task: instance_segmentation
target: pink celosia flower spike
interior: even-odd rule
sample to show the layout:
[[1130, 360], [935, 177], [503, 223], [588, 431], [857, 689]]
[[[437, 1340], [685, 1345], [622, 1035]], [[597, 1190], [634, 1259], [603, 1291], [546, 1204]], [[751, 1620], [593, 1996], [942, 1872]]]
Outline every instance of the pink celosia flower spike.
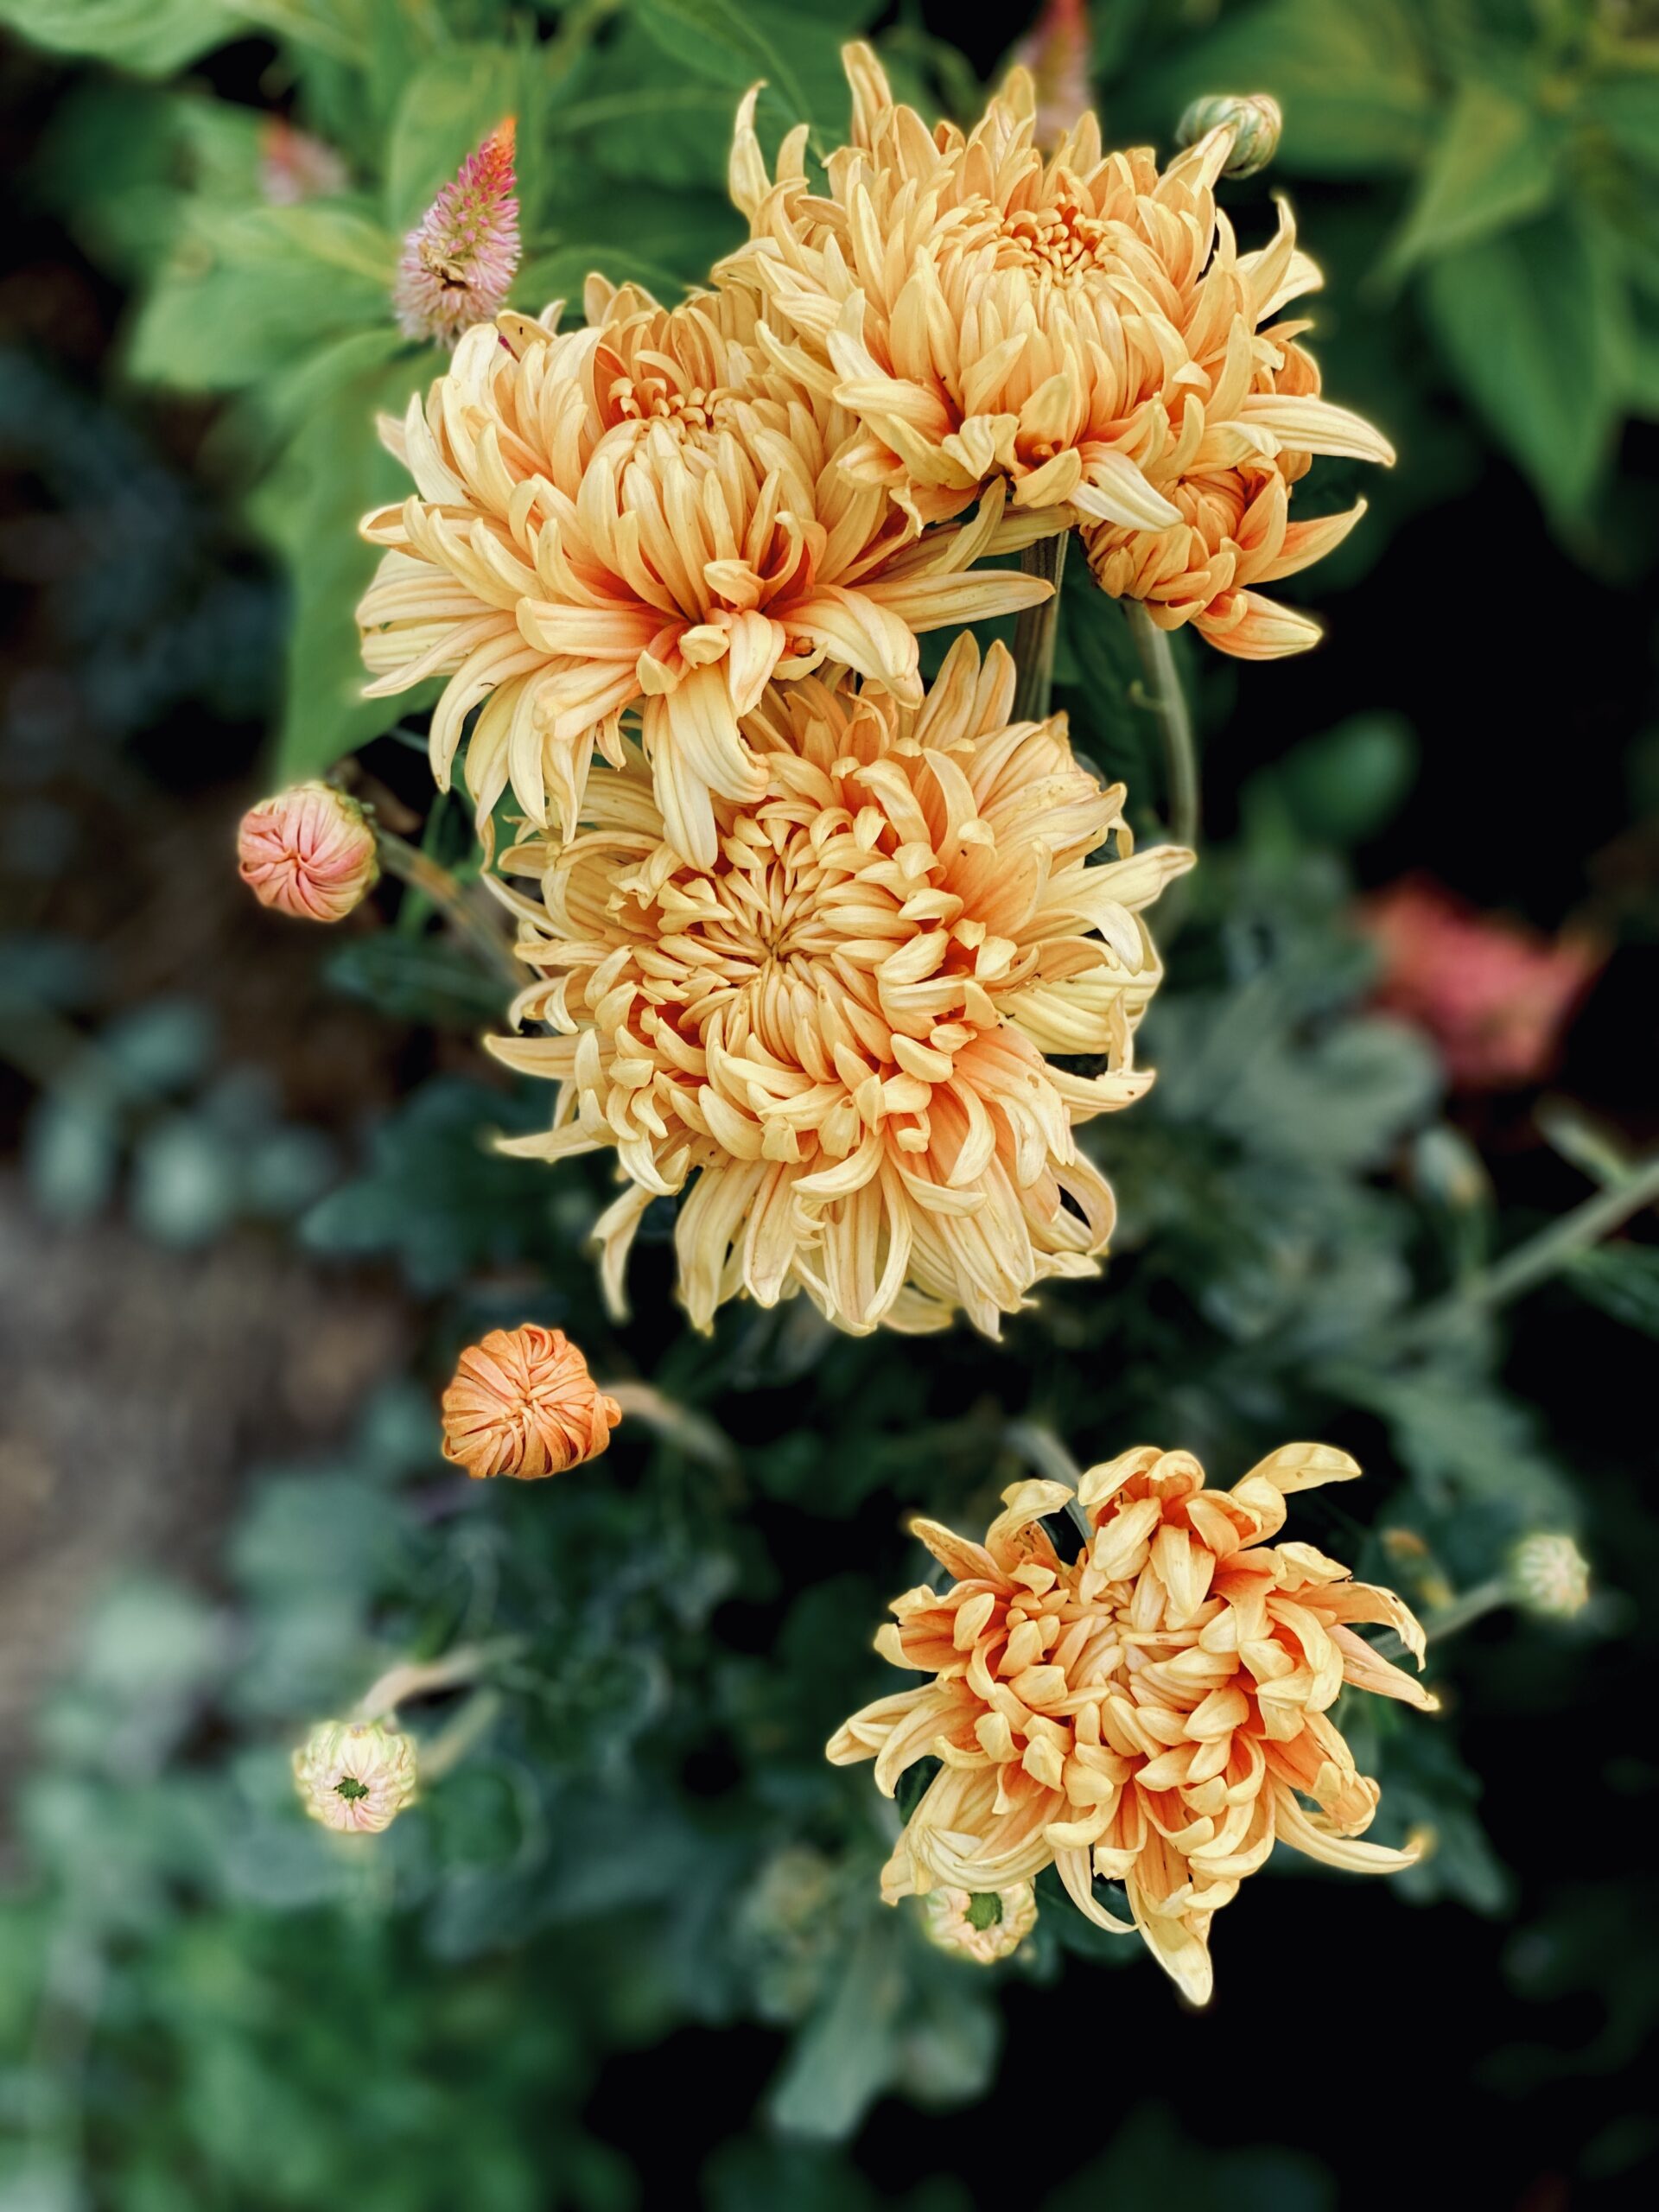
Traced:
[[393, 296], [399, 326], [406, 335], [453, 346], [466, 327], [493, 318], [504, 306], [520, 258], [521, 244], [514, 163], [515, 124], [509, 117], [463, 162], [454, 181], [444, 188], [406, 239]]
[[1075, 127], [1091, 104], [1092, 40], [1086, 0], [1047, 0], [1038, 22], [1015, 50], [1015, 59], [1031, 72], [1035, 91], [1034, 143], [1044, 151], [1052, 150]]

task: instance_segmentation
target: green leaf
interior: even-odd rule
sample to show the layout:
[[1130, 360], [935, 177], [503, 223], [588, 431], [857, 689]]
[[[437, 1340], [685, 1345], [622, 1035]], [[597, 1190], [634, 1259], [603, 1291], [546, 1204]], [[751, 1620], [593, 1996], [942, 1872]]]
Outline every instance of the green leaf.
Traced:
[[[829, 120], [822, 105], [826, 77], [839, 72], [824, 65], [839, 46], [837, 33], [790, 10], [767, 4], [761, 0], [633, 0], [638, 19], [670, 58], [697, 73], [741, 91], [764, 78], [791, 112], [791, 120]], [[816, 109], [808, 90], [807, 75], [815, 76], [821, 105]]]
[[500, 1018], [502, 995], [499, 980], [483, 975], [476, 962], [458, 947], [435, 937], [407, 938], [394, 931], [384, 930], [340, 946], [327, 961], [327, 980], [337, 988], [372, 1006], [379, 1015], [391, 1020], [465, 1028]]
[[1592, 86], [1584, 98], [1584, 114], [1605, 131], [1620, 154], [1648, 170], [1659, 170], [1659, 76], [1633, 74]]
[[1563, 208], [1534, 222], [1436, 257], [1426, 270], [1424, 297], [1430, 324], [1453, 372], [1497, 437], [1532, 482], [1548, 511], [1560, 523], [1583, 516], [1611, 451], [1624, 372], [1624, 308], [1617, 270], [1606, 238], [1579, 213]]
[[1287, 810], [1295, 828], [1310, 841], [1348, 847], [1361, 843], [1387, 826], [1412, 791], [1419, 750], [1412, 728], [1400, 716], [1380, 713], [1353, 716], [1327, 733], [1299, 744], [1278, 764], [1252, 779], [1241, 800], [1246, 811], [1268, 793]]
[[[519, 1131], [531, 1122], [511, 1096], [455, 1077], [434, 1078], [373, 1131], [367, 1172], [311, 1209], [302, 1224], [302, 1241], [313, 1249], [335, 1254], [397, 1255], [416, 1289], [429, 1290], [451, 1285], [474, 1266], [514, 1259], [545, 1246], [553, 1236], [550, 1210], [558, 1197], [552, 1180], [523, 1162], [503, 1157], [490, 1147], [490, 1132], [506, 1124]], [[537, 1117], [545, 1119], [545, 1102], [537, 1101]]]
[[92, 58], [143, 76], [166, 77], [208, 50], [243, 34], [245, 10], [219, 7], [212, 0], [0, 0], [0, 20], [30, 42], [54, 52]]
[[1268, 0], [1268, 4], [1229, 16], [1218, 30], [1190, 47], [1154, 87], [1158, 107], [1173, 116], [1192, 98], [1218, 91], [1267, 92], [1281, 101], [1286, 121], [1277, 165], [1288, 172], [1325, 176], [1365, 176], [1415, 166], [1430, 143], [1436, 103], [1434, 79], [1416, 10], [1404, 0], [1367, 0], [1364, 5], [1342, 4], [1342, 0]]
[[421, 690], [388, 699], [367, 700], [353, 610], [376, 568], [378, 556], [357, 533], [362, 514], [407, 491], [407, 475], [378, 443], [373, 421], [381, 410], [398, 415], [432, 370], [431, 356], [409, 348], [393, 331], [362, 333], [305, 363], [292, 384], [276, 387], [274, 410], [298, 423], [249, 505], [257, 527], [283, 555], [293, 581], [294, 612], [289, 632], [284, 706], [275, 767], [285, 779], [315, 774], [393, 724], [430, 694]]
[[1535, 109], [1494, 84], [1474, 79], [1459, 89], [1407, 217], [1385, 260], [1386, 269], [1397, 276], [1421, 262], [1499, 232], [1546, 208], [1555, 195], [1560, 134]]
[[1621, 1240], [1574, 1255], [1564, 1271], [1567, 1278], [1581, 1294], [1615, 1319], [1649, 1336], [1659, 1337], [1659, 1247]]
[[390, 293], [396, 267], [397, 241], [359, 213], [339, 204], [247, 208], [224, 213], [197, 200], [181, 246], [142, 308], [129, 347], [129, 366], [136, 378], [189, 392], [237, 391], [303, 357], [329, 338], [366, 323], [390, 323]]

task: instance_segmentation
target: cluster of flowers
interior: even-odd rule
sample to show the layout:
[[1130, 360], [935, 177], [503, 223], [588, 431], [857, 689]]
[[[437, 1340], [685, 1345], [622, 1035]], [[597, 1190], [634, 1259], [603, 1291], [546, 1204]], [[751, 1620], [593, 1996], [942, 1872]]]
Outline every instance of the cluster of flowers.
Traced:
[[[1299, 651], [1318, 629], [1259, 589], [1328, 551], [1363, 511], [1293, 522], [1290, 499], [1315, 454], [1390, 461], [1379, 434], [1326, 400], [1286, 305], [1319, 283], [1285, 211], [1268, 245], [1241, 254], [1214, 190], [1272, 150], [1271, 103], [1203, 103], [1178, 159], [1104, 151], [1093, 115], [1055, 126], [1022, 69], [968, 133], [896, 105], [873, 52], [853, 46], [851, 138], [810, 179], [804, 126], [764, 159], [751, 94], [740, 109], [729, 178], [749, 238], [682, 305], [591, 278], [580, 328], [505, 308], [518, 246], [509, 125], [482, 146], [408, 241], [396, 304], [405, 330], [455, 345], [448, 371], [384, 434], [416, 489], [363, 525], [384, 559], [358, 613], [376, 694], [445, 678], [430, 742], [441, 787], [461, 758], [483, 849], [531, 973], [497, 1056], [558, 1086], [551, 1128], [507, 1147], [541, 1160], [607, 1149], [624, 1187], [598, 1225], [607, 1295], [619, 1311], [628, 1245], [652, 1199], [675, 1197], [681, 1298], [699, 1329], [727, 1299], [806, 1296], [841, 1329], [936, 1330], [960, 1314], [990, 1337], [1043, 1281], [1095, 1273], [1113, 1226], [1112, 1193], [1075, 1131], [1145, 1091], [1132, 1040], [1161, 971], [1143, 912], [1193, 856], [1173, 845], [1135, 851], [1123, 800], [1072, 753], [1064, 716], [1019, 717], [1014, 660], [961, 635], [925, 684], [920, 635], [1039, 607], [1058, 563], [981, 569], [1077, 531], [1100, 588], [1243, 658]], [[1348, 1624], [1383, 1621], [1421, 1661], [1422, 1633], [1403, 1604], [1303, 1543], [1274, 1544], [1287, 1492], [1358, 1473], [1340, 1452], [1294, 1445], [1218, 1493], [1186, 1454], [1140, 1449], [1065, 1486], [1020, 1484], [982, 1544], [917, 1524], [953, 1582], [900, 1598], [878, 1648], [928, 1682], [855, 1715], [829, 1746], [837, 1763], [869, 1757], [887, 1794], [918, 1758], [940, 1761], [888, 1864], [886, 1896], [925, 1895], [934, 1937], [979, 1961], [1007, 1955], [1033, 1926], [1036, 1877], [1051, 1865], [1090, 1921], [1144, 1938], [1189, 1998], [1209, 1993], [1208, 1923], [1279, 1840], [1340, 1866], [1389, 1869], [1413, 1858], [1357, 1842], [1378, 1798], [1328, 1715], [1344, 1685], [1433, 1706]], [[475, 1477], [550, 1475], [605, 1450], [620, 1410], [560, 1333], [526, 1326], [467, 1351], [444, 1402], [446, 1454]], [[328, 919], [364, 895], [377, 864], [374, 826], [342, 796], [311, 785], [248, 817], [243, 871], [267, 901]], [[334, 1828], [382, 1827], [414, 1794], [410, 1740], [369, 1719], [327, 1724], [296, 1760], [308, 1809]], [[1043, 1524], [1070, 1510], [1083, 1537], [1068, 1555]], [[1124, 1884], [1132, 1920], [1103, 1910], [1096, 1878]]]

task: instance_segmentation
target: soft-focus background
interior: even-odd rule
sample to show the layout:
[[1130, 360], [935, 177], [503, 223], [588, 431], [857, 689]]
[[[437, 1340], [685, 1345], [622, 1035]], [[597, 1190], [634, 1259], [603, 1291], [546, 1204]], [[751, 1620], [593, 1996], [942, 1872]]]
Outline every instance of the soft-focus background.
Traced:
[[[1226, 200], [1248, 241], [1287, 190], [1327, 280], [1313, 340], [1331, 395], [1381, 423], [1402, 454], [1342, 552], [1289, 588], [1328, 620], [1318, 652], [1261, 668], [1182, 651], [1203, 741], [1205, 851], [1146, 1034], [1152, 1097], [1096, 1129], [1124, 1216], [1106, 1283], [1052, 1293], [1004, 1340], [838, 1341], [803, 1309], [728, 1308], [711, 1344], [680, 1325], [662, 1237], [637, 1255], [633, 1324], [607, 1325], [582, 1248], [604, 1176], [495, 1160], [485, 1136], [543, 1116], [477, 1049], [494, 996], [419, 904], [392, 889], [332, 934], [264, 915], [235, 880], [233, 824], [261, 790], [360, 746], [357, 787], [439, 858], [464, 859], [463, 810], [433, 800], [418, 741], [353, 697], [358, 513], [398, 486], [369, 428], [438, 365], [394, 332], [386, 297], [399, 236], [485, 130], [517, 113], [527, 252], [515, 300], [536, 308], [597, 265], [672, 294], [738, 237], [721, 176], [734, 98], [760, 75], [773, 138], [798, 106], [840, 135], [839, 40], [873, 27], [902, 94], [967, 120], [1030, 22], [1011, 7], [962, 48], [957, 9], [751, 0], [0, 0], [8, 254], [0, 300], [0, 569], [11, 588], [0, 672], [0, 2206], [6, 2212], [354, 2206], [361, 2212], [609, 2212], [698, 2197], [721, 2212], [969, 2212], [993, 2172], [1038, 2212], [1189, 2203], [1282, 2212], [1447, 2197], [1523, 2212], [1650, 2200], [1657, 2128], [1641, 2086], [1657, 2014], [1652, 1381], [1659, 1276], [1651, 1212], [1497, 1303], [1485, 1269], [1659, 1143], [1659, 698], [1653, 576], [1659, 543], [1659, 14], [1640, 0], [1095, 0], [1093, 79], [1109, 142], [1170, 141], [1192, 94], [1270, 90], [1287, 117], [1279, 162]], [[908, 1511], [982, 1526], [1020, 1420], [1049, 1427], [1085, 1463], [1144, 1439], [1193, 1446], [1223, 1483], [1289, 1434], [1351, 1447], [1370, 1481], [1303, 1502], [1297, 1529], [1435, 1611], [1492, 1577], [1527, 1530], [1574, 1532], [1595, 1567], [1594, 1601], [1568, 1626], [1502, 1606], [1433, 1653], [1444, 1717], [1366, 1719], [1354, 1747], [1385, 1783], [1379, 1838], [1432, 1830], [1423, 1865], [1386, 1885], [1275, 1866], [1216, 1922], [1217, 2002], [1192, 2016], [1147, 1957], [1052, 1908], [1016, 1963], [989, 1975], [942, 1958], [874, 1894], [884, 1841], [868, 1775], [823, 1764], [830, 1727], [883, 1685], [868, 1643], [888, 1597], [917, 1579]], [[626, 1425], [604, 1462], [549, 1486], [467, 1485], [437, 1459], [435, 1398], [462, 1343], [528, 1318], [569, 1326], [603, 1376], [646, 1377], [683, 1409], [665, 1436]], [[394, 1659], [504, 1633], [527, 1640], [485, 1703], [411, 1716], [477, 1730], [472, 1753], [369, 1853], [339, 1853], [292, 1802], [286, 1747]], [[1165, 774], [1119, 614], [1073, 567], [1058, 673], [1077, 734], [1157, 835]], [[1306, 498], [1345, 504], [1359, 473], [1323, 463]]]

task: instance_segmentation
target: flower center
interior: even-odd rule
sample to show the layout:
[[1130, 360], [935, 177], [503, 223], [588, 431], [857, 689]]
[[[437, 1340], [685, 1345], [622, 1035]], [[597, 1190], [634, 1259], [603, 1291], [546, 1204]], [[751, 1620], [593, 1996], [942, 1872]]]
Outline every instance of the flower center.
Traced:
[[340, 1777], [333, 1786], [336, 1794], [348, 1803], [365, 1800], [370, 1794], [368, 1788], [354, 1777], [348, 1774]]
[[625, 373], [613, 379], [607, 391], [614, 422], [661, 423], [679, 432], [693, 435], [722, 427], [736, 394], [726, 386], [681, 385], [665, 375], [630, 376]]
[[1000, 227], [998, 266], [1024, 264], [1042, 282], [1077, 283], [1104, 259], [1110, 236], [1109, 224], [1085, 212], [1076, 201], [1065, 200], [1035, 208], [1017, 210], [1003, 216]]

